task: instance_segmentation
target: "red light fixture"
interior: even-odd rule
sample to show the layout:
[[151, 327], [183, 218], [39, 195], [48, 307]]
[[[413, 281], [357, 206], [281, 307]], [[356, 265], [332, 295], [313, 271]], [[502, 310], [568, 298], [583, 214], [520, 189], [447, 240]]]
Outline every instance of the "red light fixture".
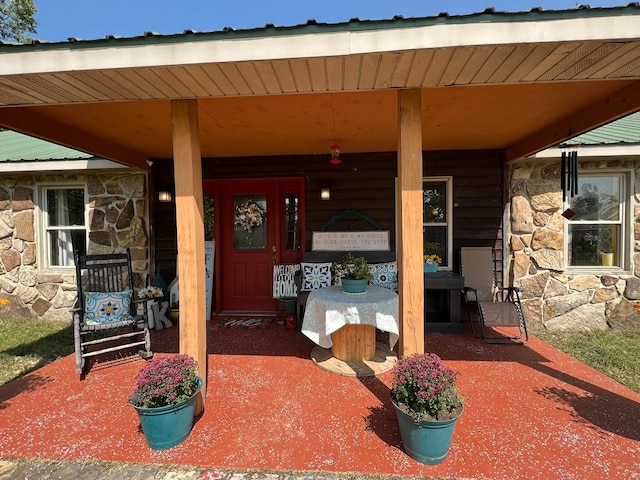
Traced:
[[330, 164], [335, 165], [341, 164], [343, 162], [342, 161], [339, 156], [341, 151], [340, 146], [336, 143], [335, 143], [331, 145], [330, 149], [331, 151], [331, 155]]

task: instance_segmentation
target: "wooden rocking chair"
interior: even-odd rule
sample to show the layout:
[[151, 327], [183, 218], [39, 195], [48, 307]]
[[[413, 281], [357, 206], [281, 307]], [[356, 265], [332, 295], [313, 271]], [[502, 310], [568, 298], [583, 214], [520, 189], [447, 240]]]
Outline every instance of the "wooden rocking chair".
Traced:
[[80, 255], [75, 251], [76, 279], [78, 296], [77, 307], [72, 310], [74, 329], [74, 337], [77, 373], [84, 377], [86, 358], [110, 352], [137, 347], [145, 347], [137, 352], [144, 358], [151, 358], [154, 353], [150, 350], [151, 344], [146, 312], [142, 314], [136, 314], [135, 304], [145, 300], [135, 300], [130, 250], [123, 253], [92, 255]]

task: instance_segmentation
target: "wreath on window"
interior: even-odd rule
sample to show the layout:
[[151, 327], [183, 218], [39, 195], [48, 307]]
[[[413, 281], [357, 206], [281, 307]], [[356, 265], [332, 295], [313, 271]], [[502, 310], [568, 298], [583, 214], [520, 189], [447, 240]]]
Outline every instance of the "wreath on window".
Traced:
[[265, 210], [252, 200], [247, 200], [235, 208], [234, 224], [240, 226], [245, 231], [250, 232], [255, 228], [260, 226], [264, 223], [265, 217]]

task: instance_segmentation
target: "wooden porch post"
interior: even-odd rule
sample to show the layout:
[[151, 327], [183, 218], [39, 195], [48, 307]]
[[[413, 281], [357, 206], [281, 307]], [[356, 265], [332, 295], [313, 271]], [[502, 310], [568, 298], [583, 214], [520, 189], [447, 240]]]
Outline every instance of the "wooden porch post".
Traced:
[[197, 100], [171, 100], [176, 206], [177, 240], [180, 295], [179, 353], [191, 355], [198, 363], [198, 374], [203, 380], [204, 384], [196, 408], [196, 414], [200, 413], [204, 407], [206, 392], [207, 369], [206, 336], [205, 250], [204, 243], [203, 202], [200, 140], [199, 135], [198, 106]]
[[399, 356], [403, 357], [416, 353], [424, 353], [424, 292], [422, 211], [423, 207], [422, 180], [423, 172], [422, 147], [421, 94], [420, 89], [398, 90], [398, 176], [397, 201], [398, 235], [396, 249], [398, 255], [400, 332], [399, 345]]

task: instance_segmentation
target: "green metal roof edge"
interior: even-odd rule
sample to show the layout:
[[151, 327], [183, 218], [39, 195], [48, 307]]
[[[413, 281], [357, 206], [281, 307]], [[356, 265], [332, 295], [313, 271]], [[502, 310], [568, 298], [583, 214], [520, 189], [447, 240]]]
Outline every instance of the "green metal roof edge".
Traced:
[[73, 38], [60, 42], [36, 41], [32, 43], [0, 42], [0, 52], [13, 52], [17, 49], [42, 50], [66, 49], [96, 47], [103, 48], [106, 43], [122, 46], [132, 46], [146, 44], [152, 41], [156, 43], [177, 43], [187, 41], [209, 41], [221, 38], [228, 39], [267, 37], [302, 34], [330, 33], [430, 26], [450, 24], [497, 23], [523, 21], [549, 21], [553, 20], [618, 16], [623, 15], [640, 15], [640, 4], [636, 1], [625, 6], [592, 8], [585, 6], [564, 10], [545, 10], [534, 8], [527, 12], [499, 12], [492, 8], [476, 13], [451, 16], [444, 12], [436, 16], [405, 18], [401, 16], [380, 20], [363, 20], [353, 18], [347, 22], [331, 23], [323, 23], [310, 20], [305, 24], [290, 26], [277, 26], [270, 24], [260, 27], [236, 30], [229, 26], [219, 31], [201, 32], [186, 30], [182, 33], [162, 34], [147, 32], [143, 35], [131, 37], [121, 37], [109, 34], [106, 38], [89, 40]]
[[617, 145], [633, 145], [640, 144], [640, 111], [627, 116], [562, 142], [559, 146], [576, 145], [604, 145], [608, 146]]
[[98, 158], [93, 155], [33, 137], [9, 130], [0, 130], [0, 162], [23, 162], [41, 160], [41, 161], [52, 160], [81, 160]]

